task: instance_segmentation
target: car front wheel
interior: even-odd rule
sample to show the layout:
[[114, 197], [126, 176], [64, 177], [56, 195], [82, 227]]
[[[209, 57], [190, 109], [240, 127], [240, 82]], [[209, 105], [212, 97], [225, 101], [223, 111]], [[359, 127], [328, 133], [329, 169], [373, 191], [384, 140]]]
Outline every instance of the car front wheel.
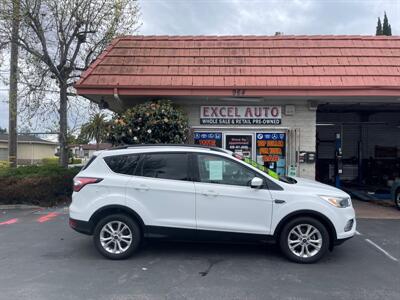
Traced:
[[141, 234], [140, 229], [136, 222], [126, 215], [120, 214], [114, 214], [106, 217], [99, 221], [94, 232], [94, 242], [97, 249], [102, 255], [110, 259], [124, 259], [130, 257], [139, 247], [141, 239]]
[[396, 207], [400, 210], [400, 189], [398, 190], [397, 191], [395, 195], [395, 203]]
[[321, 259], [325, 255], [329, 248], [329, 233], [323, 224], [314, 218], [308, 217], [299, 217], [288, 222], [283, 228], [279, 240], [280, 248], [287, 258], [298, 263], [313, 263]]

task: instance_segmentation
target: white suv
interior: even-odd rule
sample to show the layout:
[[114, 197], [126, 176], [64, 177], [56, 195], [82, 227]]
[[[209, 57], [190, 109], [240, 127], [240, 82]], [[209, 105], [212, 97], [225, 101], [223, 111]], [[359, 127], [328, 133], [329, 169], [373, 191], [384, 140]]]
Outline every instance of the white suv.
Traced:
[[225, 241], [229, 240], [238, 241], [276, 241], [285, 255], [292, 261], [303, 263], [311, 263], [318, 260], [336, 245], [341, 243], [354, 235], [356, 226], [355, 215], [349, 195], [336, 188], [307, 179], [271, 176], [261, 167], [254, 162], [245, 161], [231, 152], [217, 148], [207, 148], [190, 145], [140, 145], [108, 150], [96, 153], [74, 180], [73, 202], [70, 206], [70, 226], [77, 231], [94, 236], [94, 243], [101, 254], [112, 259], [123, 259], [133, 254], [138, 248], [143, 238], [159, 238]]

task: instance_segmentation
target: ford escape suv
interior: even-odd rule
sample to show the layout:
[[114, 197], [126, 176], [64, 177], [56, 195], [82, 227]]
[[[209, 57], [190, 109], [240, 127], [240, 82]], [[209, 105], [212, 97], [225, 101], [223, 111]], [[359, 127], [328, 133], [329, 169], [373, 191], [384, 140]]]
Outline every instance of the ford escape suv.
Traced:
[[184, 145], [139, 145], [97, 152], [74, 179], [74, 190], [70, 207], [70, 226], [78, 232], [93, 235], [95, 245], [99, 252], [109, 259], [125, 259], [135, 252], [144, 238], [160, 238], [217, 241], [276, 241], [286, 257], [295, 262], [308, 263], [316, 262], [335, 246], [354, 236], [356, 225], [355, 215], [349, 195], [336, 188], [313, 181], [300, 178], [279, 177], [262, 166], [223, 149]]

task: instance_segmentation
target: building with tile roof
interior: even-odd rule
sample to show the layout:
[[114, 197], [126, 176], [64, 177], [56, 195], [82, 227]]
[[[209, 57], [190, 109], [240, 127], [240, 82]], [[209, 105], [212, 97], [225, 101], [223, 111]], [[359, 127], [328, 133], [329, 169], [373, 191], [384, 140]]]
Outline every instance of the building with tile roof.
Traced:
[[[330, 181], [338, 173], [335, 152], [335, 138], [337, 133], [343, 141], [353, 141], [343, 145], [346, 158], [357, 160], [357, 171], [350, 172], [349, 178], [361, 177], [363, 160], [375, 153], [375, 146], [400, 148], [400, 138], [396, 121], [400, 107], [400, 36], [282, 36], [129, 36], [116, 38], [109, 46], [83, 74], [75, 86], [79, 94], [115, 111], [122, 111], [134, 104], [153, 99], [168, 98], [181, 105], [188, 113], [193, 132], [192, 143], [209, 143], [210, 138], [217, 145], [245, 154], [282, 174], [294, 174], [311, 178], [315, 177], [316, 159], [326, 159], [323, 169]], [[365, 143], [369, 130], [375, 135], [383, 131], [397, 137], [397, 144], [386, 139]], [[281, 150], [272, 150], [265, 146], [274, 134], [283, 134], [284, 143]], [[383, 129], [369, 125], [368, 129], [358, 128], [365, 123], [375, 124], [389, 122], [388, 128]], [[350, 131], [345, 130], [346, 124], [355, 123]], [[214, 136], [220, 136], [222, 141], [216, 141]], [[271, 151], [281, 155], [269, 155]], [[362, 149], [358, 150], [360, 140]]]

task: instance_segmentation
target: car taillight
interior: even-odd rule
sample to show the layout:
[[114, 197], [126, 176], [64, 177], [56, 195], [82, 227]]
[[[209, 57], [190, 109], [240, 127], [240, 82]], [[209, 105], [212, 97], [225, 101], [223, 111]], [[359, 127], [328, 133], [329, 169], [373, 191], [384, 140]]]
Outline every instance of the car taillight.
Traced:
[[97, 183], [103, 180], [102, 178], [98, 178], [82, 177], [76, 177], [78, 178], [74, 178], [74, 182], [73, 187], [74, 192], [79, 192], [84, 186], [88, 184], [92, 184]]

